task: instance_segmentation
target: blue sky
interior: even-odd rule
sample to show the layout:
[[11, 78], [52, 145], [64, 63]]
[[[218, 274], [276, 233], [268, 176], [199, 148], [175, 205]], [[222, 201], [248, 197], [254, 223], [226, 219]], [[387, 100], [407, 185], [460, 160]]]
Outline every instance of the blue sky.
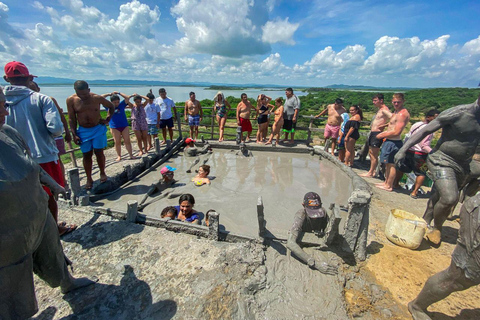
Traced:
[[79, 79], [123, 79], [200, 82], [276, 84], [288, 86], [323, 86], [335, 84], [386, 86], [433, 87], [459, 86], [476, 87], [480, 80], [480, 1], [369, 1], [313, 0], [309, 1], [253, 0], [108, 1], [72, 0], [5, 0], [0, 3], [0, 63], [16, 60], [24, 62], [35, 75]]

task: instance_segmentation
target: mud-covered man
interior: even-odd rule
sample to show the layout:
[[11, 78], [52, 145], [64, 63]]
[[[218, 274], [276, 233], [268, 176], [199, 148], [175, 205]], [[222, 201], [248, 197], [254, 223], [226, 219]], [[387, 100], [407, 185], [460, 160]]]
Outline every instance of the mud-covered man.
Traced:
[[431, 319], [427, 313], [427, 308], [431, 305], [445, 298], [454, 292], [465, 290], [473, 286], [480, 284], [480, 193], [467, 200], [462, 207], [460, 213], [460, 226], [457, 243], [452, 255], [451, 265], [445, 270], [434, 275], [427, 280], [423, 288], [417, 297], [408, 304], [408, 308], [414, 320], [426, 320]]
[[432, 175], [434, 183], [433, 193], [429, 200], [423, 217], [427, 223], [434, 222], [434, 229], [427, 236], [430, 242], [438, 245], [441, 241], [441, 230], [444, 222], [459, 199], [459, 190], [463, 188], [467, 178], [470, 173], [477, 175], [480, 170], [478, 166], [479, 162], [472, 160], [480, 140], [480, 113], [479, 98], [474, 103], [451, 108], [440, 113], [437, 118], [429, 123], [412, 136], [399, 151], [395, 157], [395, 162], [399, 167], [406, 156], [407, 150], [424, 139], [428, 135], [442, 128], [442, 134], [433, 151], [427, 156], [427, 166]]
[[294, 222], [290, 230], [287, 243], [287, 248], [291, 250], [295, 256], [308, 265], [310, 268], [315, 269], [325, 274], [332, 275], [337, 274], [337, 267], [330, 265], [325, 261], [316, 261], [314, 257], [309, 255], [299, 246], [299, 242], [304, 232], [312, 232], [316, 234], [320, 237], [324, 237], [329, 223], [329, 218], [326, 211], [322, 206], [321, 198], [316, 192], [308, 192], [304, 197], [303, 204], [303, 209], [298, 210], [295, 215]]
[[5, 99], [0, 88], [0, 201], [2, 208], [0, 219], [0, 319], [25, 319], [34, 315], [38, 310], [35, 294], [33, 272], [46, 282], [52, 287], [60, 286], [63, 294], [75, 289], [95, 283], [87, 278], [74, 279], [69, 273], [67, 267], [67, 260], [64, 255], [55, 221], [48, 208], [48, 196], [42, 188], [42, 184], [47, 186], [55, 196], [66, 191], [54, 181], [32, 158], [27, 144], [16, 130], [5, 124], [5, 117], [8, 113], [4, 106]]
[[343, 120], [341, 115], [346, 112], [343, 103], [343, 99], [337, 98], [334, 104], [330, 104], [321, 112], [314, 118], [317, 118], [322, 116], [328, 112], [327, 124], [326, 124], [324, 132], [324, 144], [326, 144], [327, 139], [332, 138], [332, 147], [331, 152], [333, 156], [336, 148], [337, 140], [340, 130], [340, 126]]
[[[74, 142], [79, 145], [83, 154], [83, 164], [87, 178], [86, 189], [91, 189], [93, 185], [92, 172], [92, 159], [93, 153], [95, 153], [100, 173], [100, 181], [104, 182], [108, 179], [105, 170], [105, 158], [103, 150], [107, 145], [107, 131], [106, 124], [109, 122], [115, 111], [114, 105], [104, 97], [95, 93], [91, 93], [87, 82], [79, 80], [74, 83], [75, 94], [66, 99], [70, 125]], [[102, 119], [100, 112], [102, 106], [108, 109], [108, 115], [106, 119]]]

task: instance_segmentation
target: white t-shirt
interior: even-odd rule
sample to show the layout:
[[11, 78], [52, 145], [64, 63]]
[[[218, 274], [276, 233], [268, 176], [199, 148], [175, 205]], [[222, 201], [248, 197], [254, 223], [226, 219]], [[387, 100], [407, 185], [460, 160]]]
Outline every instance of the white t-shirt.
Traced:
[[165, 120], [169, 119], [173, 117], [172, 112], [172, 108], [176, 106], [174, 102], [171, 98], [167, 97], [164, 99], [160, 98], [162, 97], [157, 97], [154, 102], [154, 103], [158, 105], [160, 109], [161, 119]]
[[160, 107], [154, 102], [153, 104], [147, 104], [144, 109], [145, 109], [146, 115], [147, 124], [157, 124], [157, 115], [160, 111]]

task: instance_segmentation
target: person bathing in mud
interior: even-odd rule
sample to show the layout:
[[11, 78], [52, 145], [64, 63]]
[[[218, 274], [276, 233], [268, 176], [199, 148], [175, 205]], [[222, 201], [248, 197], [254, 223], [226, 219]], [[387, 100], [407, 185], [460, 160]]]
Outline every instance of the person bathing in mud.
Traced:
[[174, 178], [174, 171], [177, 169], [167, 165], [160, 170], [161, 176], [162, 174], [162, 178], [158, 183], [153, 183], [139, 204], [137, 209], [141, 210], [151, 202], [145, 203], [148, 197], [149, 197], [155, 193], [161, 193], [166, 189], [172, 186], [176, 181]]
[[196, 176], [191, 180], [193, 181], [195, 185], [200, 186], [205, 184], [209, 184], [211, 183], [208, 177], [208, 176], [210, 172], [210, 166], [208, 165], [201, 165], [199, 168], [197, 176]]
[[276, 108], [274, 112], [275, 119], [272, 127], [272, 131], [268, 141], [264, 143], [267, 145], [271, 144], [275, 136], [276, 136], [276, 144], [278, 144], [280, 140], [280, 130], [282, 129], [284, 121], [283, 116], [284, 109], [282, 97], [281, 99], [280, 97], [275, 100], [275, 104]]
[[177, 212], [176, 208], [173, 206], [168, 206], [164, 208], [161, 213], [161, 218], [169, 218], [173, 220], [176, 218]]
[[185, 141], [186, 146], [184, 149], [184, 154], [192, 157], [196, 156], [200, 154], [205, 154], [211, 151], [212, 150], [210, 145], [208, 142], [204, 142], [204, 146], [199, 150], [198, 149], [195, 145], [195, 141], [191, 138], [186, 138]]
[[[105, 172], [105, 158], [103, 150], [107, 145], [106, 126], [114, 114], [115, 108], [113, 104], [105, 98], [100, 95], [91, 92], [87, 82], [79, 80], [74, 83], [74, 88], [76, 93], [67, 98], [66, 103], [67, 105], [71, 132], [74, 142], [79, 145], [83, 155], [83, 164], [87, 178], [86, 189], [90, 189], [93, 187], [92, 170], [92, 157], [95, 152], [95, 154], [100, 172], [100, 181], [105, 182], [108, 178]], [[101, 105], [108, 109], [108, 115], [105, 120], [101, 118], [100, 109]]]
[[310, 268], [315, 269], [327, 275], [335, 275], [337, 272], [337, 268], [324, 261], [316, 261], [314, 257], [307, 254], [299, 245], [300, 238], [303, 232], [313, 232], [320, 237], [325, 236], [325, 231], [328, 225], [329, 219], [325, 209], [323, 208], [320, 196], [314, 192], [309, 192], [305, 194], [303, 204], [303, 209], [298, 210], [295, 215], [294, 222], [290, 230], [287, 242], [287, 248], [291, 250], [296, 257], [308, 265]]
[[199, 212], [193, 209], [195, 202], [193, 195], [189, 194], [182, 194], [179, 199], [179, 206], [174, 206], [177, 210], [178, 214], [176, 218], [179, 220], [186, 222], [197, 224], [199, 224], [200, 220]]

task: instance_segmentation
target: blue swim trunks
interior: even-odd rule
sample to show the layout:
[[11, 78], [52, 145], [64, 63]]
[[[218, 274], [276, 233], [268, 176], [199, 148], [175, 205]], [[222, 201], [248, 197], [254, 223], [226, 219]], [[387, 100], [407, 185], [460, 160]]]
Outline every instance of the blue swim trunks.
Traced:
[[158, 129], [156, 124], [148, 124], [148, 130], [147, 134], [150, 135], [157, 135], [158, 133]]
[[107, 127], [99, 123], [96, 127], [87, 128], [79, 126], [77, 130], [77, 135], [81, 141], [80, 148], [83, 154], [89, 152], [93, 149], [105, 149], [107, 145]]
[[400, 140], [388, 140], [388, 139], [383, 143], [380, 156], [380, 162], [382, 163], [386, 163], [393, 164], [394, 162], [394, 158], [396, 154], [403, 145], [403, 142]]
[[200, 122], [200, 115], [196, 115], [192, 116], [190, 115], [189, 114], [188, 119], [189, 126], [199, 126]]

